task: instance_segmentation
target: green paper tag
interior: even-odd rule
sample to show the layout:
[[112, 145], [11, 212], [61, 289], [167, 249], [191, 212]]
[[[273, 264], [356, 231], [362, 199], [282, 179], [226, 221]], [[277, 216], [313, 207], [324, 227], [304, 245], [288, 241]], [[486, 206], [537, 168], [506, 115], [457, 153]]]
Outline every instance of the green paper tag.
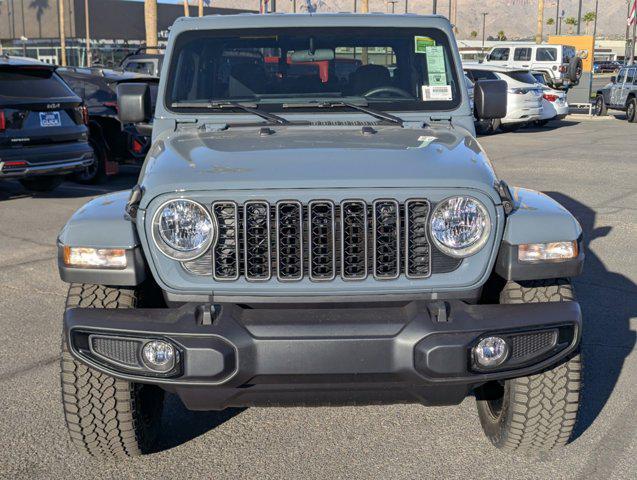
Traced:
[[415, 53], [426, 54], [426, 48], [431, 46], [435, 46], [436, 42], [432, 38], [423, 36], [415, 36]]

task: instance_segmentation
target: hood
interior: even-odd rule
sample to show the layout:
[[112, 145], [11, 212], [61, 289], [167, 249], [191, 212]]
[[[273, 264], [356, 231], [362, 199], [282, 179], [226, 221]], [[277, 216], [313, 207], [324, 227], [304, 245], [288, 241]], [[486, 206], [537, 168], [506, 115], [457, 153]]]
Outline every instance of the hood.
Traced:
[[239, 127], [216, 132], [194, 127], [184, 128], [156, 141], [145, 162], [141, 177], [145, 191], [142, 208], [151, 200], [161, 194], [178, 191], [266, 190], [273, 189], [379, 188], [471, 188], [483, 191], [498, 200], [494, 188], [496, 175], [486, 155], [471, 134], [463, 129], [446, 127], [418, 129], [378, 126], [374, 127], [376, 133], [364, 134], [362, 127], [302, 127], [270, 127], [271, 133], [264, 135], [258, 127]]

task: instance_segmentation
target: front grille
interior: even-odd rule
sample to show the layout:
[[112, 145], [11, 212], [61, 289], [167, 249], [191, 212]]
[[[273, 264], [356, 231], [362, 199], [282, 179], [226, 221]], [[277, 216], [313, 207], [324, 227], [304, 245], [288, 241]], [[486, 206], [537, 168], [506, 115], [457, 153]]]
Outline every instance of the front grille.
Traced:
[[218, 240], [212, 250], [197, 260], [183, 263], [184, 269], [195, 275], [212, 275], [216, 281], [232, 281], [243, 277], [249, 281], [267, 281], [274, 277], [283, 282], [299, 281], [305, 277], [313, 281], [331, 281], [338, 276], [347, 281], [359, 281], [371, 276], [377, 280], [393, 280], [403, 275], [410, 279], [425, 279], [436, 273], [445, 273], [457, 269], [461, 261], [444, 255], [431, 245], [428, 230], [431, 205], [427, 199], [410, 199], [403, 204], [393, 199], [380, 199], [370, 203], [360, 200], [347, 200], [337, 204], [329, 200], [314, 200], [304, 204], [294, 200], [281, 201], [274, 204], [258, 200], [251, 200], [242, 205], [229, 201], [214, 202], [211, 209], [219, 226]]

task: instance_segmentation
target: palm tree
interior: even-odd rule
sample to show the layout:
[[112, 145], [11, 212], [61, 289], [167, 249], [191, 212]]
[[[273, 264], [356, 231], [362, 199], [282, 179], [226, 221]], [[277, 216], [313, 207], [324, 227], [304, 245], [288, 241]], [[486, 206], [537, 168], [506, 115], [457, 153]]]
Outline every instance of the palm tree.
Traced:
[[578, 22], [578, 20], [574, 17], [569, 17], [565, 19], [565, 24], [569, 26], [568, 30], [569, 34], [573, 34], [574, 30], [574, 27], [577, 26]]
[[546, 24], [549, 26], [551, 26], [555, 25], [555, 19], [553, 18], [548, 18]]
[[471, 31], [470, 36], [475, 39], [476, 37], [477, 39], [478, 33], [478, 32], [474, 30], [475, 31]]
[[502, 30], [497, 33], [497, 40], [500, 41], [506, 41], [507, 39], [505, 32]]
[[591, 11], [592, 12], [587, 12], [583, 17], [583, 22], [585, 23], [586, 27], [586, 33], [588, 36], [589, 32], [589, 28], [591, 23], [595, 22], [596, 18], [596, 13]]
[[149, 49], [149, 53], [157, 53], [156, 48], [158, 44], [157, 25], [157, 0], [145, 0], [144, 7], [144, 12], [146, 36], [146, 45]]

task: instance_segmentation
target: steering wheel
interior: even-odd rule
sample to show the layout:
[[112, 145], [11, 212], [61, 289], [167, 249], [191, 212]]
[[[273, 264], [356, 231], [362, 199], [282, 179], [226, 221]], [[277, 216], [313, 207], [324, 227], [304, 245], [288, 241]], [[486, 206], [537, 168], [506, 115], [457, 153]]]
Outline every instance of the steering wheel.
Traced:
[[372, 97], [379, 96], [382, 94], [394, 94], [401, 98], [409, 99], [413, 99], [414, 97], [406, 91], [400, 88], [389, 86], [383, 86], [372, 89], [362, 95], [364, 97]]

